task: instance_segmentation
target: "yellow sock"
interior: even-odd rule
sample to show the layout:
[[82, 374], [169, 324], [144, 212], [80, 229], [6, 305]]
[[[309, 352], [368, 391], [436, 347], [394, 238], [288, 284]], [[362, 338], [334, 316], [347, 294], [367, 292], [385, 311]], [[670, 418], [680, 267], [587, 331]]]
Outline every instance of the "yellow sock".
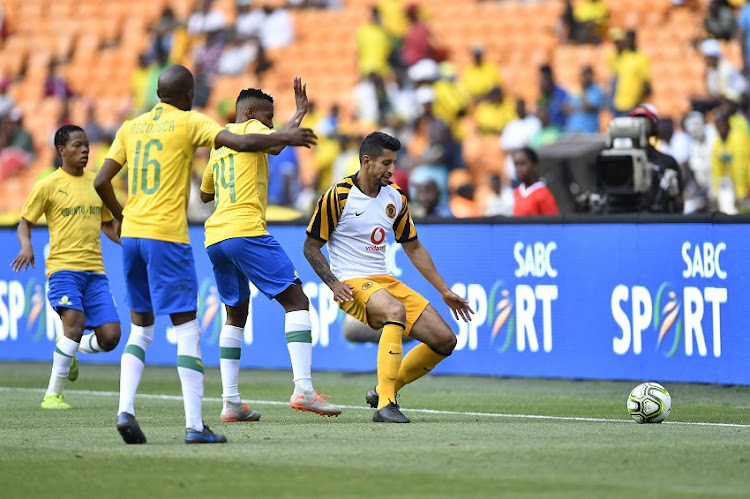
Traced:
[[440, 362], [447, 357], [439, 354], [438, 354], [425, 344], [419, 344], [408, 353], [403, 360], [398, 374], [398, 378], [395, 385], [395, 391], [398, 392], [403, 386], [416, 380], [428, 373]]
[[402, 323], [391, 321], [385, 323], [383, 329], [378, 348], [377, 368], [378, 382], [377, 391], [379, 395], [379, 401], [378, 408], [385, 407], [390, 402], [395, 402], [395, 386], [397, 379], [403, 356], [402, 338], [405, 327]]

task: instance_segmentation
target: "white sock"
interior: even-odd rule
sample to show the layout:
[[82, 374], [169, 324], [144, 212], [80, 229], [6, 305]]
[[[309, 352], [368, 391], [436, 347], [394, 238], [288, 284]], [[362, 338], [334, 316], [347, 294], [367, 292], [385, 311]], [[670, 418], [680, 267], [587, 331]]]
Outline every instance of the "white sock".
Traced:
[[90, 354], [95, 353], [99, 353], [104, 350], [99, 346], [97, 338], [95, 333], [90, 333], [82, 337], [79, 349], [79, 352]]
[[285, 330], [287, 345], [291, 361], [295, 386], [295, 390], [303, 390], [309, 392], [314, 390], [311, 377], [312, 340], [310, 315], [308, 310], [300, 310], [286, 313], [285, 320]]
[[55, 350], [53, 354], [53, 365], [46, 395], [58, 395], [62, 394], [64, 389], [73, 359], [79, 347], [78, 343], [62, 335], [57, 342]]
[[202, 410], [202, 401], [204, 389], [204, 377], [200, 351], [200, 329], [197, 319], [174, 327], [177, 339], [177, 370], [181, 382], [186, 421], [186, 427], [199, 431], [203, 431]]
[[219, 341], [220, 351], [220, 367], [223, 391], [222, 395], [224, 400], [237, 404], [241, 402], [241, 399], [238, 387], [238, 382], [243, 332], [243, 328], [225, 324], [222, 328]]
[[154, 325], [146, 326], [138, 326], [131, 323], [131, 331], [125, 349], [121, 358], [120, 395], [118, 413], [125, 412], [135, 416], [134, 405], [134, 398], [140, 382], [145, 364], [145, 353], [153, 339], [154, 329]]

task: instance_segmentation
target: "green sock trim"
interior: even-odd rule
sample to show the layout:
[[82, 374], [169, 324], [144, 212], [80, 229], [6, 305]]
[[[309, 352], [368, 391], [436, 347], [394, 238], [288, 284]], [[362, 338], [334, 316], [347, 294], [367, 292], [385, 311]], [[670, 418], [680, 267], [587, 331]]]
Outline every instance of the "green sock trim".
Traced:
[[220, 358], [223, 359], [239, 360], [241, 357], [241, 348], [225, 347], [220, 347]]
[[286, 342], [289, 343], [295, 342], [312, 343], [312, 335], [310, 330], [305, 331], [288, 331], [285, 333], [286, 337]]
[[145, 350], [138, 346], [134, 344], [127, 344], [124, 350], [123, 354], [130, 354], [140, 359], [145, 365]]
[[57, 347], [56, 347], [54, 352], [69, 358], [72, 358], [73, 356], [68, 355], [63, 352]]
[[177, 360], [177, 367], [181, 367], [191, 369], [200, 373], [204, 373], [204, 367], [202, 362], [200, 358], [190, 356], [182, 355], [178, 355]]
[[91, 334], [89, 338], [89, 348], [93, 351], [97, 352], [99, 351], [94, 348], [92, 343], [95, 337], [95, 334]]

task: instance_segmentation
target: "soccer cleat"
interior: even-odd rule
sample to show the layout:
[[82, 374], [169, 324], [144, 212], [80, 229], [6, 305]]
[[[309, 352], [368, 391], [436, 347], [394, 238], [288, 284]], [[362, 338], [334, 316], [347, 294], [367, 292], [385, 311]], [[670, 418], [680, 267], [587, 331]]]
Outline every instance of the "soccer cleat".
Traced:
[[70, 405], [64, 401], [64, 397], [61, 393], [61, 395], [45, 395], [41, 404], [41, 409], [62, 410], [72, 409]]
[[[79, 374], [79, 365], [76, 356], [73, 356], [72, 362], [71, 364], [69, 373], [67, 379], [72, 382], [77, 381]], [[55, 341], [56, 345], [58, 343], [61, 337], [59, 335]]]
[[258, 412], [250, 409], [248, 404], [244, 403], [235, 404], [231, 402], [225, 401], [221, 413], [221, 421], [225, 423], [229, 422], [258, 421], [262, 415]]
[[296, 389], [290, 400], [290, 405], [293, 410], [313, 412], [322, 416], [335, 417], [341, 414], [341, 409], [337, 406], [330, 403], [323, 398], [330, 398], [330, 396], [321, 394], [316, 391], [308, 392]]
[[377, 386], [375, 386], [369, 390], [366, 395], [365, 399], [367, 404], [371, 407], [377, 409], [379, 402], [379, 395], [376, 390]]
[[373, 421], [376, 422], [399, 423], [410, 423], [410, 420], [404, 415], [401, 412], [398, 405], [390, 401], [388, 405], [376, 410], [373, 416]]
[[147, 442], [145, 434], [142, 431], [137, 421], [134, 416], [125, 412], [123, 412], [117, 415], [117, 429], [126, 444], [143, 444]]
[[218, 443], [226, 443], [227, 439], [224, 435], [213, 433], [208, 426], [204, 424], [203, 430], [199, 431], [192, 428], [187, 428], [185, 440], [186, 444], [195, 444]]

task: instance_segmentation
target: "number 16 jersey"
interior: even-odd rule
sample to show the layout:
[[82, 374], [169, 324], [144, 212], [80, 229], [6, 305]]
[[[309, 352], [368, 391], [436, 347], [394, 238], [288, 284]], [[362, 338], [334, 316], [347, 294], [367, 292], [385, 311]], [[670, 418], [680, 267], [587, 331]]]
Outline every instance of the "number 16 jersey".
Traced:
[[183, 111], [166, 103], [159, 103], [152, 110], [124, 123], [118, 131], [107, 156], [121, 165], [128, 165], [128, 199], [123, 211], [122, 237], [144, 238], [178, 243], [189, 244], [187, 220], [187, 209], [195, 150], [199, 147], [214, 147], [214, 139], [224, 128], [207, 116], [194, 111]]
[[396, 242], [402, 243], [416, 239], [417, 235], [405, 194], [396, 184], [391, 183], [381, 188], [375, 198], [365, 195], [356, 184], [354, 175], [344, 179], [331, 187], [320, 199], [307, 229], [307, 234], [311, 237], [327, 243], [331, 270], [340, 282], [357, 277], [368, 277], [388, 274], [385, 258], [386, 235], [393, 230]]

